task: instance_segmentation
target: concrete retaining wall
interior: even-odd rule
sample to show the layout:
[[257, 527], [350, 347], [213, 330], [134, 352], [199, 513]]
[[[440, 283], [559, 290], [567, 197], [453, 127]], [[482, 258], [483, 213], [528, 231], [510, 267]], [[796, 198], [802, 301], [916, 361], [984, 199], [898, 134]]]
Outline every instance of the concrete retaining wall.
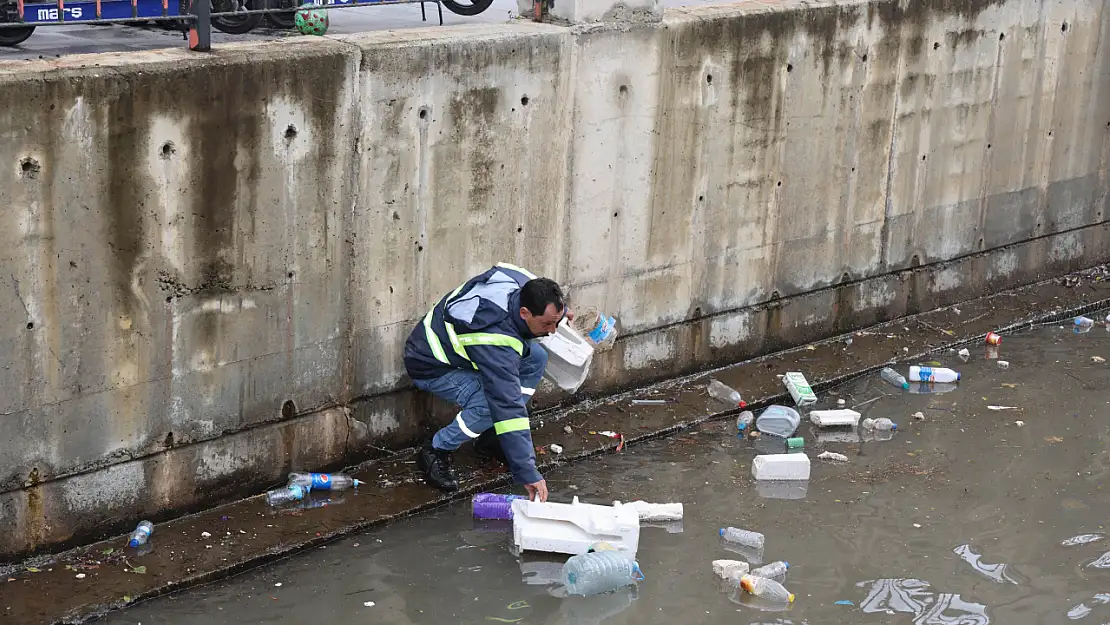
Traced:
[[1110, 160], [1110, 27], [1101, 0], [931, 2], [761, 3], [669, 11], [661, 24], [573, 29], [522, 23], [228, 46], [209, 56], [174, 50], [0, 65], [0, 202], [4, 204], [0, 279], [10, 289], [0, 336], [0, 516], [12, 530], [0, 538], [0, 554], [9, 557], [205, 506], [274, 482], [291, 467], [336, 465], [411, 442], [443, 420], [443, 409], [408, 391], [399, 355], [406, 334], [439, 295], [499, 259], [522, 264], [568, 285], [575, 303], [599, 305], [622, 320], [624, 338], [597, 363], [588, 391], [599, 392], [752, 355], [1110, 259], [1106, 166]]

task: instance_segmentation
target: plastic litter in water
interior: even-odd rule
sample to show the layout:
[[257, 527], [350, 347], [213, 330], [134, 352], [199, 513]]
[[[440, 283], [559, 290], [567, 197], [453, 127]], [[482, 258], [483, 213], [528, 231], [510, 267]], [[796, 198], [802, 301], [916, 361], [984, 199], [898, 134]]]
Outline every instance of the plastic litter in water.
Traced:
[[480, 493], [472, 496], [472, 514], [475, 519], [513, 520], [512, 501], [518, 499], [525, 499], [525, 497], [518, 495], [491, 493]]
[[563, 451], [563, 447], [557, 444], [549, 444], [549, 448], [553, 453], [557, 454], [561, 454]]
[[899, 387], [905, 390], [909, 388], [909, 383], [907, 382], [905, 377], [890, 367], [884, 367], [880, 372], [881, 378], [895, 386]]
[[733, 406], [746, 407], [747, 403], [742, 398], [739, 392], [713, 378], [707, 386], [707, 390], [710, 396], [719, 401]]
[[970, 357], [970, 351], [966, 348], [962, 348], [956, 353], [962, 361], [966, 363]]
[[149, 521], [145, 520], [140, 522], [130, 536], [128, 543], [131, 548], [139, 547], [146, 544], [154, 529], [153, 524]]
[[852, 601], [848, 600], [839, 600], [835, 602], [835, 605], [846, 605], [853, 606], [855, 605]]
[[1095, 533], [1093, 534], [1082, 534], [1072, 537], [1061, 542], [1061, 546], [1075, 546], [1089, 544], [1101, 540], [1106, 536], [1103, 534], [1099, 534]]
[[639, 566], [633, 559], [619, 551], [599, 551], [573, 556], [565, 563], [562, 572], [562, 580], [568, 595], [591, 596], [625, 587], [643, 579]]
[[787, 372], [782, 379], [783, 383], [790, 393], [797, 406], [804, 406], [816, 403], [817, 398], [807, 380], [801, 372]]
[[856, 426], [862, 414], [857, 411], [849, 409], [838, 409], [836, 410], [814, 410], [809, 413], [809, 417], [811, 422], [818, 427]]
[[810, 476], [810, 460], [806, 454], [802, 453], [782, 454], [760, 455], [754, 458], [752, 466], [753, 477], [757, 480], [808, 480]]
[[762, 412], [756, 420], [756, 427], [761, 433], [788, 439], [796, 431], [800, 421], [800, 416], [796, 410], [785, 406], [777, 405], [772, 405]]
[[848, 456], [838, 453], [829, 451], [825, 451], [818, 455], [818, 459], [836, 462], [848, 462]]
[[985, 342], [990, 345], [999, 345], [1002, 341], [1002, 337], [996, 333], [992, 331], [993, 332], [988, 332], [985, 338]]
[[1008, 369], [1010, 365], [1011, 364], [1007, 361], [1003, 360], [998, 360], [997, 363], [1000, 368], [1004, 369]]

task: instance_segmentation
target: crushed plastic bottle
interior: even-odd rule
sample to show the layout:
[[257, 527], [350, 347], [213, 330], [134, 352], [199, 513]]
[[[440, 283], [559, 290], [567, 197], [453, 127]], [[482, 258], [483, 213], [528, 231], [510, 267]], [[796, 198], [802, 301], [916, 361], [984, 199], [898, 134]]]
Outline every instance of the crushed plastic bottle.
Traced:
[[336, 474], [296, 472], [289, 474], [289, 484], [296, 484], [308, 490], [328, 490], [339, 491], [361, 486], [363, 482], [343, 474]]
[[145, 520], [140, 522], [130, 536], [128, 543], [129, 547], [136, 548], [145, 545], [153, 532], [154, 526], [150, 521]]
[[472, 496], [472, 513], [474, 518], [479, 519], [513, 520], [512, 500], [527, 498], [519, 495], [488, 493], [481, 493]]
[[782, 561], [772, 562], [750, 571], [751, 576], [779, 581], [783, 581], [786, 577], [789, 566], [788, 562]]
[[970, 351], [966, 348], [961, 348], [957, 354], [960, 359], [965, 363], [969, 361], [970, 357]]
[[719, 530], [719, 534], [724, 541], [740, 545], [751, 549], [762, 550], [764, 546], [765, 538], [763, 534], [757, 532], [745, 530], [733, 527], [727, 527]]
[[743, 432], [752, 426], [755, 420], [754, 414], [750, 411], [746, 410], [740, 414], [737, 419], [737, 427], [738, 431]]
[[911, 366], [909, 370], [909, 380], [916, 382], [933, 382], [948, 383], [957, 382], [961, 377], [959, 373], [951, 369], [945, 368], [936, 368], [924, 366]]
[[1092, 319], [1084, 316], [1079, 316], [1074, 319], [1074, 331], [1077, 333], [1084, 333], [1089, 331], [1093, 328], [1094, 322]]
[[779, 583], [770, 579], [754, 576], [750, 574], [741, 578], [741, 587], [747, 592], [753, 595], [772, 602], [781, 603], [793, 603], [795, 596]]
[[562, 571], [562, 581], [568, 595], [591, 596], [622, 588], [643, 579], [639, 566], [633, 559], [621, 552], [606, 550], [572, 556], [564, 565]]
[[880, 372], [880, 376], [886, 381], [905, 390], [909, 388], [909, 384], [905, 377], [890, 367], [885, 367]]
[[796, 431], [800, 421], [800, 416], [796, 410], [785, 406], [777, 405], [772, 405], [762, 412], [756, 420], [756, 427], [761, 433], [782, 438], [788, 438]]
[[708, 384], [708, 392], [710, 396], [719, 401], [735, 406], [746, 407], [747, 403], [742, 398], [741, 394], [737, 391], [715, 379]]
[[290, 485], [269, 491], [265, 494], [267, 502], [270, 506], [275, 506], [294, 501], [298, 501], [303, 499], [307, 493], [307, 489], [297, 484], [288, 484]]
[[875, 419], [867, 418], [862, 421], [860, 425], [861, 429], [867, 431], [875, 431], [880, 432], [896, 430], [898, 425], [887, 418], [881, 418]]

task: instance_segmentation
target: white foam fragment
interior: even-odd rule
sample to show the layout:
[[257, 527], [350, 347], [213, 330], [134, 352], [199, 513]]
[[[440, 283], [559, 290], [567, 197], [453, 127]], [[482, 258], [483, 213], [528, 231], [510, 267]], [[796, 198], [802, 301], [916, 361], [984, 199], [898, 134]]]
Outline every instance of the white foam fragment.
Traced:
[[810, 412], [809, 416], [812, 423], [819, 427], [851, 426], [853, 427], [857, 425], [862, 414], [852, 409], [837, 409], [835, 410], [815, 410]]
[[810, 459], [805, 453], [791, 453], [789, 454], [756, 455], [752, 465], [752, 474], [756, 480], [808, 480], [810, 476]]
[[637, 510], [640, 522], [658, 522], [681, 521], [683, 518], [683, 503], [677, 503], [654, 504], [640, 500], [625, 504]]
[[726, 560], [716, 560], [712, 562], [714, 574], [724, 580], [736, 578], [749, 572], [750, 566], [747, 562], [734, 560]]

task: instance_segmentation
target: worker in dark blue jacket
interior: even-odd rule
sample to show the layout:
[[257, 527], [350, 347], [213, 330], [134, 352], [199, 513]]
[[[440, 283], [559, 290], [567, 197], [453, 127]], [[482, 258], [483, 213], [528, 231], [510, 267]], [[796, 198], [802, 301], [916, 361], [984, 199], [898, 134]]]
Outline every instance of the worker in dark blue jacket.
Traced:
[[546, 367], [547, 353], [534, 339], [554, 333], [563, 318], [573, 319], [558, 284], [514, 265], [500, 263], [444, 296], [412, 331], [405, 345], [404, 364], [415, 386], [462, 408], [454, 420], [435, 434], [418, 452], [417, 461], [429, 484], [447, 492], [459, 489], [449, 454], [471, 439], [480, 455], [500, 458], [507, 463], [515, 481], [525, 486], [532, 500], [547, 501], [547, 484], [536, 467], [527, 408]]

